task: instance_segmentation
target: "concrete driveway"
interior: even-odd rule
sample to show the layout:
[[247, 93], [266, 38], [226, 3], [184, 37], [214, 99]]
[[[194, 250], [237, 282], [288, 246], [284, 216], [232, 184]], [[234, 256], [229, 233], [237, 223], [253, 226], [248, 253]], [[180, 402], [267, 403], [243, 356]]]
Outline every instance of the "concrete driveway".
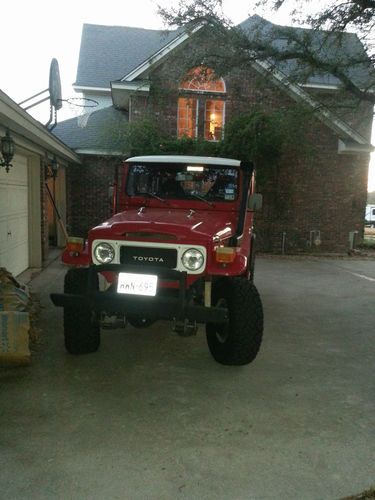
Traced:
[[32, 288], [41, 294], [44, 306], [42, 313], [43, 344], [34, 355], [32, 367], [0, 370], [1, 393], [0, 420], [0, 497], [7, 499], [336, 499], [364, 490], [375, 483], [375, 344], [374, 321], [375, 299], [375, 261], [342, 259], [258, 258], [255, 280], [263, 298], [265, 314], [265, 333], [263, 346], [255, 362], [247, 367], [227, 367], [217, 364], [210, 357], [202, 328], [197, 337], [184, 339], [171, 335], [168, 323], [161, 322], [146, 330], [124, 329], [103, 332], [100, 352], [76, 358], [65, 353], [62, 338], [62, 310], [53, 307], [48, 298], [48, 293], [61, 289], [64, 269], [57, 260], [32, 282]]

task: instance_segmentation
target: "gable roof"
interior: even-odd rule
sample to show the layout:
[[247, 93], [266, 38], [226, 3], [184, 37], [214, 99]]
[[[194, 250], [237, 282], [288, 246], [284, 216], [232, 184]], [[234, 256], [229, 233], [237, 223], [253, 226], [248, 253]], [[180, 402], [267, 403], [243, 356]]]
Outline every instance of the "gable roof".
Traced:
[[[149, 66], [150, 61], [154, 62], [158, 55], [167, 53], [168, 49], [172, 49], [191, 34], [183, 28], [171, 31], [115, 26], [84, 24], [83, 27], [75, 87], [109, 88], [111, 81], [131, 81], [140, 76]], [[301, 39], [308, 36], [317, 51], [322, 50], [322, 43], [328, 33], [309, 29], [280, 26], [272, 23], [254, 14], [237, 26], [250, 37], [257, 37], [271, 39], [276, 48], [280, 50], [286, 47], [288, 32]], [[360, 41], [354, 33], [342, 33], [339, 39], [332, 39], [332, 43], [324, 44], [325, 58], [337, 61], [339, 59], [346, 60], [355, 54], [365, 58], [366, 54]], [[339, 80], [332, 75], [320, 73], [309, 74], [306, 82], [300, 82], [310, 86], [334, 86], [339, 84]], [[348, 67], [348, 75], [359, 85], [367, 86], [369, 80], [369, 66], [361, 64]], [[290, 60], [282, 63], [277, 63], [277, 69], [288, 75], [297, 68], [297, 61]]]
[[[204, 25], [198, 23], [192, 31], [181, 29], [169, 32], [136, 28], [90, 25], [84, 25], [76, 86], [89, 87], [91, 91], [96, 88], [103, 90], [111, 84], [112, 98], [115, 105], [122, 108], [132, 92], [148, 92], [147, 83], [141, 79], [147, 77], [149, 70], [164, 59], [172, 50], [189, 38], [192, 34]], [[346, 141], [353, 141], [361, 146], [363, 152], [372, 150], [367, 140], [346, 123], [323, 107], [298, 84], [292, 83], [288, 78], [297, 61], [288, 61], [281, 64], [275, 64], [270, 61], [256, 61], [253, 65], [259, 72], [269, 74], [274, 82], [283, 88], [296, 100], [301, 100], [316, 110], [317, 117], [338, 133], [340, 137]], [[257, 16], [252, 16], [238, 26], [249, 36], [271, 37], [273, 43], [280, 49], [286, 46], [286, 32], [291, 29], [295, 35], [302, 38], [308, 33], [317, 49], [322, 49], [323, 34], [316, 31], [299, 28], [279, 27]], [[365, 51], [356, 35], [343, 33], [339, 43], [330, 43], [323, 48], [327, 52], [326, 57], [334, 60], [339, 57], [344, 58], [348, 55], [357, 54], [366, 57]], [[329, 86], [335, 85], [339, 82], [334, 77], [324, 74], [314, 74], [307, 77], [305, 84]], [[369, 67], [357, 66], [348, 69], [359, 82], [366, 83], [370, 76]], [[346, 145], [340, 150], [348, 152], [354, 149]]]
[[[339, 148], [339, 152], [363, 152], [367, 153], [373, 150], [367, 139], [360, 134], [348, 124], [329, 110], [298, 85], [291, 82], [285, 74], [275, 68], [272, 64], [265, 61], [253, 62], [253, 66], [261, 73], [269, 75], [278, 86], [283, 88], [294, 100], [301, 101], [311, 107], [316, 113], [316, 117], [327, 125], [339, 135], [345, 142], [341, 141], [343, 145]], [[360, 146], [354, 148], [351, 141]]]
[[[244, 21], [238, 26], [250, 40], [269, 43], [281, 53], [299, 46], [293, 41], [298, 41], [303, 45], [308, 44], [309, 49], [326, 62], [340, 64], [347, 76], [356, 84], [361, 87], [367, 88], [370, 84], [374, 85], [374, 74], [364, 47], [356, 34], [348, 32], [330, 32], [305, 28], [282, 26], [274, 24], [257, 15], [253, 15]], [[289, 76], [296, 73], [301, 77], [299, 83], [308, 86], [340, 86], [340, 80], [331, 74], [307, 71], [307, 75], [303, 75], [308, 67], [294, 59], [290, 59], [275, 63], [276, 68]]]

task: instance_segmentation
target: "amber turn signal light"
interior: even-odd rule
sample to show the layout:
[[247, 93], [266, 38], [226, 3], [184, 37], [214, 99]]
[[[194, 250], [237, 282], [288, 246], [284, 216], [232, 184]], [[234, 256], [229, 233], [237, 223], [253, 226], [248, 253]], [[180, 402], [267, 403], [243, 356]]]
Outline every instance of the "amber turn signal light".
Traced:
[[218, 247], [216, 250], [216, 261], [219, 263], [227, 263], [225, 264], [232, 263], [235, 259], [236, 253], [236, 249], [232, 247]]
[[78, 252], [78, 253], [82, 252], [84, 245], [84, 240], [83, 238], [75, 237], [69, 237], [67, 241], [67, 245], [66, 249], [70, 252]]

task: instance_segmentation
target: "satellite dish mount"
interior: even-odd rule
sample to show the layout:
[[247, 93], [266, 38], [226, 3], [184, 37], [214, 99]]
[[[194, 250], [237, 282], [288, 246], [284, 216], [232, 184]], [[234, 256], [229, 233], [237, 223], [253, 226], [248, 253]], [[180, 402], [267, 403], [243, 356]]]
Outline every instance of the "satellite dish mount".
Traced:
[[50, 116], [49, 121], [44, 125], [51, 131], [57, 124], [57, 111], [62, 108], [63, 102], [67, 102], [72, 109], [76, 109], [80, 112], [85, 108], [95, 108], [98, 104], [97, 100], [81, 97], [74, 97], [66, 99], [62, 99], [60, 75], [58, 61], [54, 58], [53, 58], [50, 65], [49, 78], [49, 87], [46, 89], [30, 97], [19, 103], [20, 106], [41, 96], [44, 94], [48, 93], [48, 95], [41, 98], [35, 102], [33, 102], [22, 109], [27, 110], [31, 108], [48, 100], [50, 101]]

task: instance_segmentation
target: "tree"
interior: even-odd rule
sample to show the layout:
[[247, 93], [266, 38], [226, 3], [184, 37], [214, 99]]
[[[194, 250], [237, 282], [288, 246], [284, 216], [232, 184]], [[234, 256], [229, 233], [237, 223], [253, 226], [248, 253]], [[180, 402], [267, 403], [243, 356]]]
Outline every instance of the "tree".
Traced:
[[[299, 83], [305, 83], [312, 76], [319, 74], [330, 75], [330, 81], [336, 83], [346, 92], [359, 101], [375, 104], [375, 73], [374, 69], [375, 55], [370, 44], [374, 23], [375, 0], [354, 0], [337, 3], [333, 0], [326, 9], [316, 15], [301, 16], [301, 12], [307, 1], [297, 0], [295, 14], [300, 14], [300, 22], [309, 25], [309, 29], [283, 27], [272, 24], [258, 16], [254, 16], [244, 23], [236, 27], [222, 14], [222, 0], [183, 0], [175, 9], [160, 9], [161, 15], [169, 25], [184, 26], [188, 29], [198, 23], [206, 25], [204, 49], [190, 54], [191, 60], [194, 56], [197, 62], [203, 62], [214, 67], [216, 72], [224, 74], [235, 67], [243, 67], [258, 61], [266, 61], [287, 74], [288, 78]], [[290, 0], [259, 0], [254, 6], [270, 5], [277, 9]], [[355, 29], [357, 34], [349, 33], [348, 29]]]
[[[373, 39], [375, 24], [375, 0], [347, 0], [337, 2], [333, 0], [327, 3], [323, 9], [314, 14], [302, 14], [307, 3], [302, 0], [294, 0], [294, 17], [299, 23], [310, 26], [314, 33], [318, 31], [324, 34], [323, 39], [326, 45], [335, 40], [339, 49], [343, 48], [345, 33], [354, 32], [362, 44], [364, 51], [360, 51], [347, 57], [344, 65], [342, 58], [339, 58], [339, 64], [329, 66], [323, 65], [321, 69], [329, 71], [340, 80], [344, 88], [363, 100], [375, 103], [374, 89], [375, 83], [374, 66], [375, 60], [374, 43]], [[347, 72], [351, 64], [369, 70], [370, 75], [366, 84], [359, 88]], [[276, 10], [291, 2], [290, 0], [260, 0], [258, 5], [270, 5]], [[315, 62], [318, 69], [320, 70], [321, 62], [318, 57]]]
[[[302, 19], [308, 22], [312, 27], [320, 29], [327, 29], [330, 31], [343, 31], [347, 29], [355, 28], [361, 36], [367, 37], [372, 31], [374, 27], [375, 0], [350, 0], [342, 2], [332, 2], [327, 4], [325, 8], [316, 14], [312, 14], [302, 17]], [[259, 5], [267, 3], [271, 5], [276, 11], [291, 0], [261, 0]], [[301, 20], [301, 9], [305, 3], [301, 0], [294, 0], [294, 11]]]

